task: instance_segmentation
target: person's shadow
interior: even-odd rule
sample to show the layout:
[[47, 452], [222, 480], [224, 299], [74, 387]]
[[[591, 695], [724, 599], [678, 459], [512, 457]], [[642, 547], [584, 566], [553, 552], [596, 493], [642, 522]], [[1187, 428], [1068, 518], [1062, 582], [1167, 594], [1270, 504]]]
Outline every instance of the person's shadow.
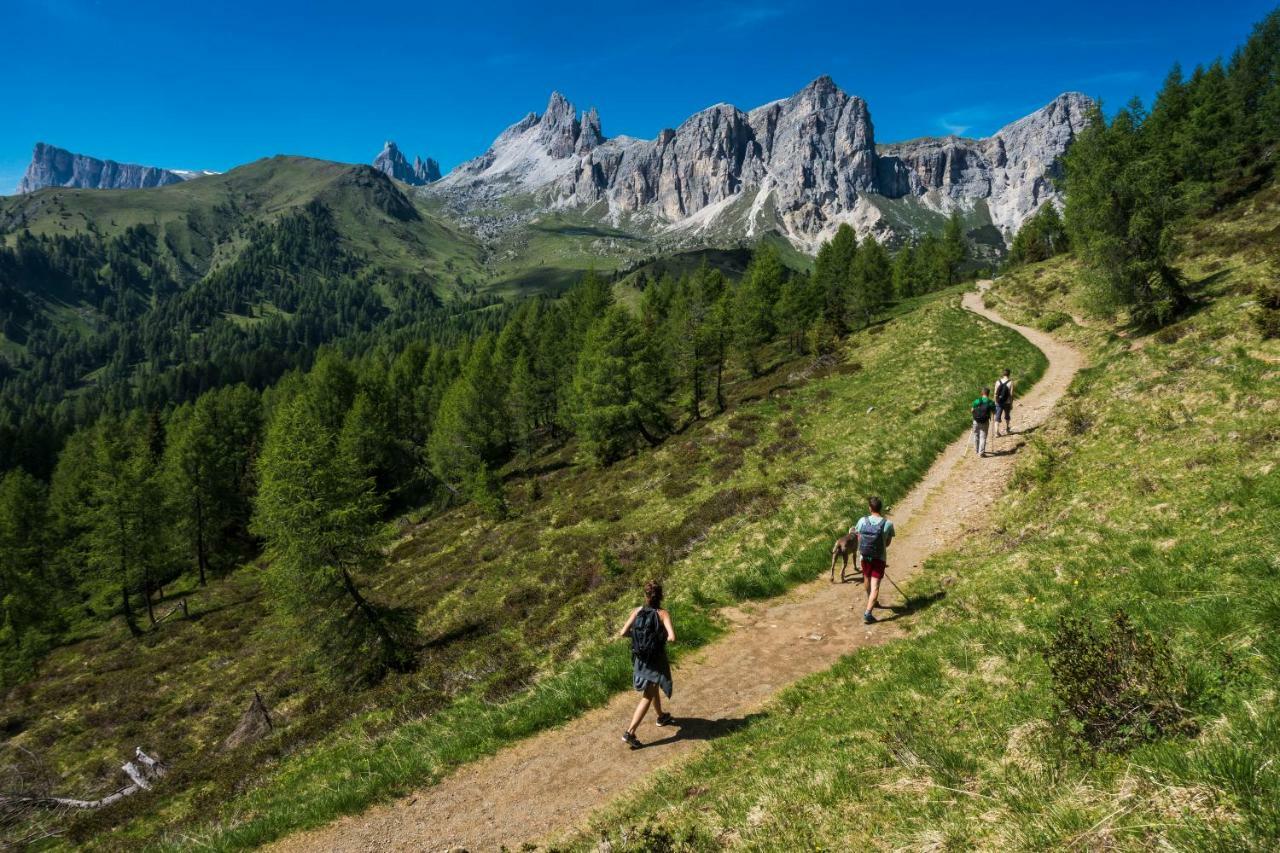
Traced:
[[927, 595], [914, 596], [897, 605], [887, 606], [881, 605], [879, 609], [889, 611], [892, 615], [888, 616], [878, 615], [876, 621], [881, 623], [896, 621], [928, 608], [935, 603], [945, 597], [946, 593], [941, 589]]
[[711, 719], [689, 716], [673, 716], [673, 721], [667, 728], [676, 730], [661, 739], [644, 743], [641, 749], [670, 744], [678, 741], [693, 740], [714, 740], [728, 735], [745, 727], [757, 719], [763, 717], [764, 713], [755, 713], [742, 717]]

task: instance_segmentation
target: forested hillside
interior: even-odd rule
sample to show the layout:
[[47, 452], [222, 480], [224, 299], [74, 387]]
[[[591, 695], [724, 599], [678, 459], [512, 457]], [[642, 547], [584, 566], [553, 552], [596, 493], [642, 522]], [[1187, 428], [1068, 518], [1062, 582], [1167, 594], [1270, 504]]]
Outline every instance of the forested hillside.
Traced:
[[[466, 312], [476, 322], [419, 323], [326, 349], [308, 371], [292, 369], [263, 391], [240, 381], [160, 405], [110, 411], [68, 436], [47, 483], [20, 468], [6, 474], [0, 492], [0, 531], [4, 531], [5, 685], [18, 685], [8, 726], [58, 768], [53, 778], [80, 785], [106, 784], [113, 773], [99, 764], [118, 741], [107, 730], [162, 744], [182, 773], [161, 803], [199, 783], [217, 790], [248, 773], [245, 754], [208, 764], [213, 741], [190, 726], [229, 726], [248, 692], [267, 685], [270, 704], [284, 703], [294, 721], [267, 752], [304, 746], [366, 701], [393, 708], [408, 695], [442, 708], [468, 695], [518, 696], [520, 680], [561, 669], [547, 653], [595, 647], [593, 638], [530, 636], [512, 645], [527, 649], [473, 686], [449, 683], [448, 667], [472, 660], [492, 633], [511, 638], [569, 612], [547, 594], [579, 596], [590, 613], [622, 593], [634, 573], [680, 561], [702, 528], [743, 516], [771, 518], [780, 500], [777, 483], [752, 483], [708, 492], [706, 484], [729, 477], [748, 449], [771, 434], [772, 453], [807, 453], [806, 430], [778, 411], [741, 420], [714, 477], [677, 460], [680, 478], [660, 489], [660, 515], [623, 524], [624, 506], [585, 518], [581, 495], [613, 490], [600, 469], [661, 464], [673, 441], [692, 452], [702, 423], [764, 392], [864, 368], [846, 336], [877, 332], [887, 311], [902, 312], [958, 277], [966, 248], [957, 227], [940, 243], [933, 265], [895, 269], [884, 249], [844, 228], [818, 255], [812, 275], [787, 269], [772, 244], [761, 245], [738, 281], [710, 267], [617, 285], [591, 274], [560, 298], [538, 297]], [[309, 276], [344, 275], [347, 259], [333, 248], [332, 215], [312, 202], [262, 229], [270, 234], [172, 300], [197, 311], [255, 297], [259, 286], [296, 309], [336, 288], [307, 288]], [[133, 676], [101, 683], [89, 692], [95, 707], [75, 729], [98, 744], [90, 748], [64, 728], [38, 726], [39, 708], [65, 703], [75, 660], [106, 672], [128, 660]], [[960, 387], [924, 407], [900, 481], [926, 462]], [[509, 581], [486, 580], [489, 560], [510, 561], [526, 542], [549, 536], [536, 567], [520, 564]], [[748, 567], [729, 598], [775, 591], [795, 579]], [[399, 552], [424, 569], [435, 552], [446, 562], [388, 588], [382, 579]], [[254, 637], [234, 676], [209, 683], [227, 646]], [[78, 837], [148, 807], [143, 798], [127, 810], [97, 814]], [[386, 554], [406, 514], [429, 525]], [[587, 531], [602, 523], [628, 534], [629, 547]], [[181, 671], [200, 691], [171, 693], [162, 685]], [[929, 319], [955, 338], [954, 307]], [[463, 545], [477, 525], [502, 545]], [[270, 651], [282, 631], [289, 632], [289, 654]], [[576, 572], [568, 577], [542, 577], [552, 565]], [[481, 576], [462, 572], [482, 552]], [[492, 599], [491, 615], [479, 617], [480, 596]], [[940, 360], [912, 367], [946, 373]], [[162, 722], [138, 703], [165, 708]], [[455, 613], [457, 594], [476, 598]], [[484, 623], [455, 622], [467, 610]], [[179, 639], [194, 629], [202, 643]]]
[[137, 406], [153, 410], [193, 400], [204, 391], [241, 382], [260, 391], [291, 368], [307, 367], [320, 345], [410, 329], [449, 341], [493, 325], [493, 318], [479, 310], [494, 301], [475, 296], [477, 249], [463, 237], [418, 210], [388, 178], [370, 169], [296, 158], [274, 158], [216, 176], [158, 189], [130, 191], [50, 190], [0, 201], [0, 469], [20, 466], [39, 477], [49, 476], [57, 451], [70, 432], [106, 413], [122, 414]]

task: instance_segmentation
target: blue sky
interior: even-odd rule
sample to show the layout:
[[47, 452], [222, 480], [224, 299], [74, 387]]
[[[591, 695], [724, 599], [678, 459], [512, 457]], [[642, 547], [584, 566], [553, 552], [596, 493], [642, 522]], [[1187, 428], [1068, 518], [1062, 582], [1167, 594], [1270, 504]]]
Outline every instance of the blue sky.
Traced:
[[1134, 94], [1149, 98], [1175, 59], [1187, 68], [1229, 53], [1276, 2], [1137, 2], [1085, 0], [1068, 4], [971, 4], [917, 0], [912, 4], [693, 0], [677, 4], [485, 3], [220, 2], [114, 2], [110, 0], [0, 0], [0, 84], [8, 95], [0, 124], [0, 193], [12, 192], [37, 139], [98, 157], [170, 167], [223, 169], [280, 152], [367, 163], [390, 137], [408, 153], [436, 157], [446, 169], [483, 151], [496, 134], [530, 110], [541, 111], [551, 90], [558, 89], [579, 107], [598, 106], [605, 134], [647, 137], [720, 100], [748, 108], [792, 93], [820, 74], [830, 74], [845, 91], [866, 97], [880, 142], [949, 131], [982, 136], [1072, 88], [1118, 104]]

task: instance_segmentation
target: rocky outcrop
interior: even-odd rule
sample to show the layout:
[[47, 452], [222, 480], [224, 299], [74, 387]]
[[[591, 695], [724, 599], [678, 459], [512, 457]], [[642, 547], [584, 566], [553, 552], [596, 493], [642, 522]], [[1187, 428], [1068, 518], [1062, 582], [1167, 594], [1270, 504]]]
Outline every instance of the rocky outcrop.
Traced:
[[48, 187], [61, 187], [99, 189], [140, 189], [173, 184], [206, 173], [185, 172], [99, 159], [74, 153], [39, 141], [35, 146], [31, 161], [17, 188], [17, 193], [29, 193]]
[[993, 222], [1008, 239], [1021, 222], [1056, 192], [1053, 185], [1063, 152], [1086, 121], [1091, 101], [1071, 92], [986, 139], [931, 138], [877, 147], [867, 102], [841, 90], [825, 75], [790, 97], [745, 112], [723, 103], [694, 114], [677, 128], [661, 131], [655, 139], [605, 138], [595, 109], [581, 115], [560, 93], [553, 93], [543, 114], [531, 113], [501, 134], [485, 154], [458, 167], [432, 188], [464, 214], [505, 197], [529, 193], [546, 208], [585, 207], [605, 203], [612, 222], [645, 220], [666, 231], [715, 227], [751, 235], [762, 222], [774, 223], [797, 244], [810, 247], [847, 221], [863, 234], [887, 235], [875, 199], [907, 199], [941, 214], [985, 200]]
[[411, 166], [394, 141], [387, 140], [384, 144], [384, 148], [371, 163], [373, 167], [390, 177], [411, 185], [419, 186], [428, 184], [440, 179], [441, 175], [438, 163], [432, 159], [423, 160], [416, 156]]
[[985, 199], [994, 225], [1008, 237], [1056, 191], [1052, 180], [1061, 176], [1061, 156], [1087, 122], [1092, 101], [1079, 93], [1064, 93], [1040, 110], [1008, 125], [983, 140], [952, 137], [919, 139], [882, 147], [879, 152], [878, 185], [880, 193], [891, 198], [934, 195], [943, 209], [973, 199]]

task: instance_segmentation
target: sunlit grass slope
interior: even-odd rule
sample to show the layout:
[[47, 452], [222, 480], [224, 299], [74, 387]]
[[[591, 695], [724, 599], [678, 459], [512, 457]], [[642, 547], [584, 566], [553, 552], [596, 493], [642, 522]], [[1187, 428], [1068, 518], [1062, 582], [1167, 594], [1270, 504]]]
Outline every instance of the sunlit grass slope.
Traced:
[[[567, 846], [588, 850], [606, 836], [613, 850], [816, 849], [1117, 849], [1274, 850], [1280, 842], [1280, 640], [1280, 341], [1259, 336], [1253, 287], [1274, 272], [1269, 237], [1279, 220], [1272, 195], [1193, 231], [1183, 261], [1199, 305], [1193, 314], [1133, 349], [1126, 329], [1098, 318], [1048, 321], [1089, 346], [1094, 365], [1079, 376], [1051, 426], [1035, 437], [1018, 465], [1013, 490], [999, 505], [993, 532], [928, 563], [912, 594], [944, 593], [911, 638], [857, 654], [781, 695], [768, 714], [594, 820], [594, 829]], [[1176, 676], [1179, 722], [1127, 748], [1091, 748], [1058, 704], [1046, 654], [1066, 615], [1102, 628], [1123, 610]], [[1002, 278], [991, 297], [1002, 309], [1032, 322], [1075, 311], [1078, 267], [1068, 258]]]

